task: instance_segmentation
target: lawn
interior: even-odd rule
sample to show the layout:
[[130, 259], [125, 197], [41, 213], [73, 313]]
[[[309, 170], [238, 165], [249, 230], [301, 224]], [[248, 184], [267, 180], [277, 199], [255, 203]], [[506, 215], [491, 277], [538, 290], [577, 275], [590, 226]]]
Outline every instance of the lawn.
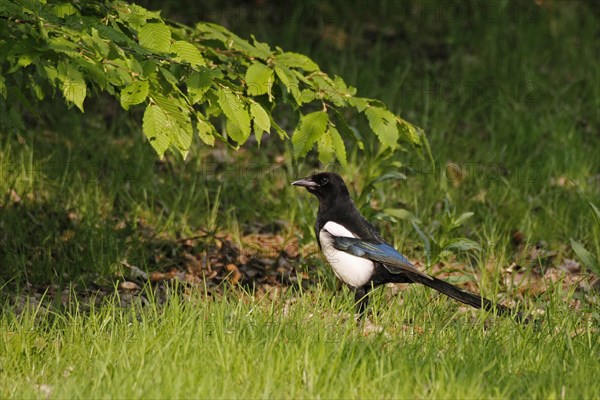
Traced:
[[[188, 3], [185, 8], [157, 1], [152, 7], [186, 23], [202, 18], [223, 24], [244, 38], [253, 34], [262, 41], [311, 56], [327, 73], [339, 75], [365, 96], [381, 99], [393, 110], [426, 130], [434, 162], [417, 158], [409, 149], [391, 155], [378, 152], [367, 137], [365, 152], [349, 146], [349, 168], [333, 167], [345, 177], [358, 206], [382, 231], [385, 237], [426, 271], [535, 316], [537, 323], [528, 325], [466, 308], [423, 287], [392, 286], [375, 292], [369, 324], [356, 326], [353, 316], [353, 295], [339, 284], [317, 250], [313, 231], [316, 200], [288, 183], [323, 167], [313, 155], [302, 161], [292, 161], [291, 150], [274, 136], [235, 152], [221, 145], [211, 149], [197, 143], [186, 161], [170, 156], [160, 162], [140, 132], [141, 114], [124, 112], [110, 99], [100, 95], [85, 111], [65, 110], [61, 98], [45, 105], [54, 111], [44, 124], [29, 118], [24, 132], [0, 132], [0, 398], [63, 398], [67, 397], [340, 398], [598, 398], [597, 361], [600, 355], [599, 279], [572, 250], [569, 239], [575, 239], [600, 260], [600, 224], [595, 223], [590, 202], [600, 207], [600, 44], [600, 14], [592, 2], [379, 2], [349, 6], [347, 2], [297, 2], [283, 6], [269, 2], [224, 5]], [[478, 244], [479, 250], [442, 251], [443, 245], [459, 239]], [[292, 132], [293, 126], [282, 109], [283, 127]], [[394, 178], [376, 182], [384, 174]]]
[[385, 302], [380, 298], [375, 303], [378, 313], [375, 323], [384, 331], [367, 334], [357, 328], [351, 316], [351, 296], [334, 297], [325, 291], [312, 289], [309, 293], [291, 293], [275, 298], [256, 298], [233, 291], [217, 298], [208, 299], [196, 293], [189, 296], [174, 295], [164, 306], [138, 305], [124, 309], [116, 302], [81, 314], [75, 311], [49, 314], [35, 308], [16, 317], [4, 314], [0, 323], [3, 333], [0, 349], [2, 356], [2, 397], [19, 398], [71, 397], [166, 398], [285, 398], [316, 397], [333, 398], [416, 397], [421, 398], [558, 397], [596, 398], [599, 392], [595, 369], [600, 349], [597, 334], [590, 320], [573, 312], [558, 298], [548, 301], [553, 313], [540, 327], [520, 326], [507, 319], [475, 317], [471, 314], [455, 312], [452, 304], [444, 299], [433, 300], [420, 290], [407, 290], [403, 299]]

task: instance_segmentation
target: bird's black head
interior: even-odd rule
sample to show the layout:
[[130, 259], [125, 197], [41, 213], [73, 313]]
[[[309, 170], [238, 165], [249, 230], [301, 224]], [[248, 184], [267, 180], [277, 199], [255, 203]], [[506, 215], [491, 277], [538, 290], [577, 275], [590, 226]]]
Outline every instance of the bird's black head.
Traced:
[[305, 187], [307, 191], [316, 196], [322, 202], [334, 201], [336, 199], [341, 199], [349, 197], [349, 192], [341, 176], [332, 172], [322, 172], [303, 179], [292, 182], [292, 185]]

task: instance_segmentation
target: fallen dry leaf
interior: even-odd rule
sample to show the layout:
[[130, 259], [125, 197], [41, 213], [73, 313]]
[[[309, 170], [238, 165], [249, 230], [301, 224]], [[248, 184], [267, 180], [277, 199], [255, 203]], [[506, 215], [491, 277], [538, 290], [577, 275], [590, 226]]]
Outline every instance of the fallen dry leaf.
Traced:
[[550, 185], [552, 186], [556, 186], [564, 188], [571, 188], [577, 186], [577, 183], [573, 180], [563, 175], [559, 176], [550, 178]]
[[448, 162], [445, 167], [445, 179], [450, 182], [453, 186], [458, 187], [466, 179], [468, 175], [467, 170], [462, 168], [457, 164], [452, 162]]
[[154, 271], [150, 273], [149, 277], [151, 282], [158, 282], [164, 280], [165, 278], [163, 273], [156, 271]]
[[139, 290], [140, 288], [136, 283], [129, 281], [124, 281], [119, 284], [119, 289], [128, 291]]
[[72, 230], [68, 230], [70, 229], [63, 231], [60, 237], [61, 241], [63, 242], [67, 242], [71, 240], [75, 235], [75, 232]]
[[68, 220], [72, 223], [75, 224], [79, 223], [81, 219], [81, 217], [74, 211], [69, 211], [67, 215]]
[[558, 265], [558, 268], [565, 272], [570, 273], [576, 273], [580, 272], [581, 268], [580, 264], [576, 261], [572, 259], [564, 259], [562, 263]]
[[113, 228], [115, 231], [119, 231], [124, 229], [128, 226], [127, 225], [126, 221], [122, 220], [120, 220], [115, 224]]
[[512, 232], [511, 236], [511, 240], [514, 245], [517, 246], [521, 245], [524, 242], [525, 236], [523, 232], [519, 230], [515, 229]]
[[43, 396], [47, 399], [51, 397], [53, 391], [53, 387], [52, 385], [44, 384], [36, 384], [35, 387]]
[[230, 274], [229, 279], [232, 284], [237, 284], [240, 280], [242, 276], [238, 268], [235, 264], [227, 264], [226, 269]]
[[20, 204], [22, 201], [21, 197], [18, 194], [14, 189], [11, 189], [10, 194], [10, 201], [14, 204]]
[[131, 278], [139, 279], [144, 280], [148, 280], [148, 274], [136, 266], [132, 265], [131, 265], [126, 261], [128, 260], [124, 260], [120, 263], [126, 267], [130, 269], [130, 274]]
[[476, 194], [476, 195], [472, 197], [472, 200], [476, 202], [484, 203], [486, 199], [487, 193], [487, 191], [483, 189]]

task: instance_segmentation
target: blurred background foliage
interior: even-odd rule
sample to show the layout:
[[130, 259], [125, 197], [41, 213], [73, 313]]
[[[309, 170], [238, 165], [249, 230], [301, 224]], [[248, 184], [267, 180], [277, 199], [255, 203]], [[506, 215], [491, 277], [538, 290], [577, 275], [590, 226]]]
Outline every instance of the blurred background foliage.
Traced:
[[[139, 1], [145, 8], [162, 11], [162, 17], [192, 25], [199, 20], [221, 24], [244, 39], [254, 35], [259, 41], [310, 56], [328, 75], [337, 74], [358, 90], [358, 95], [382, 100], [390, 110], [424, 129], [431, 144], [435, 167], [410, 152], [383, 157], [368, 148], [365, 154], [349, 148], [349, 166], [343, 173], [357, 202], [368, 217], [381, 225], [386, 236], [413, 258], [425, 259], [426, 242], [440, 245], [461, 236], [482, 244], [480, 256], [463, 256], [459, 262], [497, 271], [515, 264], [528, 271], [576, 258], [568, 243], [573, 237], [595, 255], [600, 254], [600, 229], [590, 224], [590, 205], [600, 197], [600, 70], [600, 8], [595, 1], [524, 0], [466, 1], [196, 1], [178, 1]], [[275, 136], [264, 137], [260, 149], [250, 145], [235, 153], [218, 146], [214, 149], [196, 143], [198, 155], [183, 162], [173, 157], [160, 162], [140, 136], [141, 114], [124, 112], [112, 99], [102, 96], [87, 104], [84, 116], [77, 109], [65, 112], [63, 99], [54, 100], [55, 107], [43, 124], [26, 116], [30, 135], [2, 137], [4, 204], [19, 203], [25, 206], [4, 209], [0, 223], [12, 228], [1, 235], [5, 282], [16, 276], [72, 276], [82, 271], [123, 272], [122, 258], [149, 271], [167, 265], [179, 238], [196, 236], [201, 228], [209, 231], [211, 239], [220, 231], [229, 231], [238, 243], [247, 232], [271, 232], [289, 239], [298, 236], [302, 246], [311, 243], [315, 204], [289, 186], [290, 180], [325, 167], [312, 155], [299, 164], [292, 163], [288, 147]], [[149, 229], [152, 238], [170, 238], [160, 246], [160, 263], [144, 232]], [[295, 128], [293, 119], [281, 124], [289, 133]]]

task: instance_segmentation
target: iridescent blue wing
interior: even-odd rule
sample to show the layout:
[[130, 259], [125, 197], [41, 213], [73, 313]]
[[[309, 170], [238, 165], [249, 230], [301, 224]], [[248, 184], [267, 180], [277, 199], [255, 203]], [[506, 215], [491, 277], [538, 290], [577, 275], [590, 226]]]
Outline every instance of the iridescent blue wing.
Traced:
[[405, 271], [409, 271], [427, 278], [432, 279], [428, 275], [420, 271], [407, 259], [394, 248], [386, 243], [372, 243], [355, 238], [331, 235], [334, 240], [333, 247], [340, 251], [343, 251], [362, 258], [366, 258], [383, 264], [385, 268], [392, 273], [401, 273]]

